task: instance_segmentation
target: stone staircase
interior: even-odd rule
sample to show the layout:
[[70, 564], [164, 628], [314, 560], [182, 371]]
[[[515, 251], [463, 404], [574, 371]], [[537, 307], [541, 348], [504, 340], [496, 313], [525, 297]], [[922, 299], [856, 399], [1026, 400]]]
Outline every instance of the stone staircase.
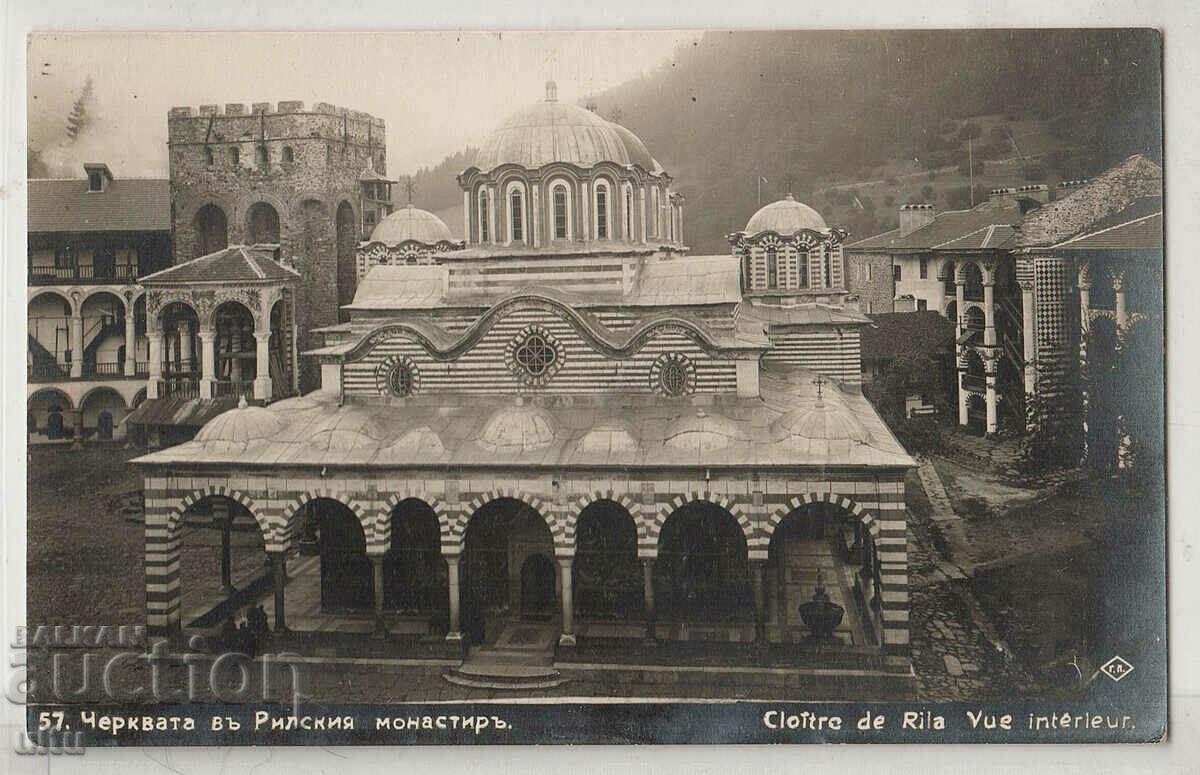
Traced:
[[472, 647], [462, 665], [442, 675], [450, 683], [465, 687], [498, 690], [523, 690], [556, 688], [567, 681], [553, 665], [558, 631], [554, 626], [522, 622], [507, 625], [493, 644]]

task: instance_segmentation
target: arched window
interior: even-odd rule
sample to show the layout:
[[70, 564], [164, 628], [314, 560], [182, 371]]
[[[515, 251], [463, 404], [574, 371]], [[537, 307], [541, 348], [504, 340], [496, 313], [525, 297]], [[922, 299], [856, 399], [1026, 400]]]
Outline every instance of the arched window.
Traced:
[[651, 188], [651, 221], [650, 230], [652, 235], [657, 237], [660, 236], [659, 225], [660, 220], [659, 203], [659, 192], [657, 187]]
[[256, 148], [256, 162], [258, 166], [263, 167], [267, 166], [269, 161], [269, 155], [267, 147], [264, 145], [258, 145]]
[[281, 154], [281, 161], [285, 163], [292, 163], [294, 160], [294, 153], [291, 146], [283, 146]]
[[230, 159], [231, 165], [237, 167], [240, 163], [240, 153], [239, 149], [235, 146], [230, 148]]
[[609, 239], [608, 211], [608, 188], [606, 184], [599, 184], [596, 189], [596, 235], [597, 239]]
[[773, 289], [778, 287], [778, 261], [777, 252], [774, 247], [769, 247], [766, 252], [767, 268], [767, 285], [768, 289]]
[[798, 275], [797, 280], [797, 284], [799, 288], [807, 288], [809, 284], [808, 277], [809, 273], [808, 262], [808, 254], [801, 252], [797, 254], [797, 259], [796, 263]]
[[487, 192], [481, 190], [479, 194], [479, 213], [480, 235], [480, 242], [485, 242], [489, 241], [488, 200]]
[[567, 191], [565, 186], [559, 185], [554, 188], [552, 193], [554, 228], [554, 239], [568, 239]]
[[510, 204], [510, 218], [512, 241], [523, 241], [523, 211], [522, 192], [518, 189], [513, 189], [510, 194], [509, 200]]
[[831, 252], [827, 246], [822, 251], [824, 264], [823, 265], [824, 286], [828, 288], [832, 286], [831, 257]]
[[214, 162], [214, 156], [213, 152], [211, 148], [206, 146], [204, 150], [205, 154], [206, 162], [207, 166], [213, 166]]
[[632, 241], [633, 237], [632, 219], [633, 199], [632, 189], [626, 188], [625, 195], [625, 239]]

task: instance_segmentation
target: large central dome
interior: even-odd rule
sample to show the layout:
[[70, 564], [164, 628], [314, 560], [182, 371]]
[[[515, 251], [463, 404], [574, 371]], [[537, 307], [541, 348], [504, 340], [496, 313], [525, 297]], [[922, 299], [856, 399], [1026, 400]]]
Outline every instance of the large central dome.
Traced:
[[518, 112], [507, 120], [484, 141], [474, 166], [485, 172], [505, 164], [515, 164], [533, 170], [552, 162], [564, 162], [586, 168], [605, 161], [623, 165], [636, 164], [653, 173], [657, 165], [642, 142], [631, 132], [604, 119], [595, 113], [579, 106], [557, 102], [552, 84], [548, 84], [546, 101], [535, 104]]

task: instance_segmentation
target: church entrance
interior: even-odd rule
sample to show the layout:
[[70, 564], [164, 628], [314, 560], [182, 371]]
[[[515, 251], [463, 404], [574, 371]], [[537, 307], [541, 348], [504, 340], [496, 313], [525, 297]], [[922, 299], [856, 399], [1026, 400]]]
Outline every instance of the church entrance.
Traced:
[[500, 498], [483, 505], [471, 517], [467, 527], [461, 564], [461, 613], [464, 636], [471, 645], [494, 642], [506, 623], [523, 618], [548, 620], [554, 617], [557, 606], [556, 575], [554, 571], [552, 537], [541, 515], [523, 502], [510, 498]]
[[553, 561], [543, 555], [529, 555], [523, 563], [521, 571], [521, 604], [520, 613], [522, 618], [541, 621], [548, 620], [554, 616], [556, 607], [555, 584], [555, 570]]
[[373, 607], [373, 567], [367, 556], [365, 534], [358, 518], [347, 506], [335, 500], [322, 498], [313, 500], [311, 508], [316, 511], [320, 553], [321, 589], [321, 610], [327, 612], [371, 611]]

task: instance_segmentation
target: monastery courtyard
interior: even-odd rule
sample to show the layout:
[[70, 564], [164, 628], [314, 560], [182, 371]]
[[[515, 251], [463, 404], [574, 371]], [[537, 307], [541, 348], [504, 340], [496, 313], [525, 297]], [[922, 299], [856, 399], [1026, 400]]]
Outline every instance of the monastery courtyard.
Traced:
[[[1072, 662], [1072, 647], [1091, 626], [1087, 612], [1102, 605], [1087, 594], [1091, 586], [1083, 570], [1130, 541], [1126, 526], [1138, 509], [1128, 496], [1100, 483], [1060, 479], [1034, 490], [1006, 481], [1003, 449], [986, 461], [973, 455], [971, 438], [948, 446], [947, 456], [925, 461], [907, 477], [913, 658], [922, 700], [944, 701], [1067, 693], [1077, 666], [1088, 670], [1086, 654]], [[135, 504], [140, 480], [125, 461], [139, 453], [113, 445], [74, 451], [61, 446], [29, 448], [28, 619], [31, 633], [38, 624], [144, 625], [143, 521]], [[466, 700], [521, 697], [708, 697], [806, 700], [803, 678], [785, 666], [762, 665], [757, 683], [747, 685], [738, 669], [711, 667], [731, 664], [721, 644], [691, 643], [672, 667], [637, 665], [654, 652], [632, 648], [619, 665], [575, 674], [587, 676], [530, 692], [456, 685], [441, 677], [458, 662], [439, 652], [400, 662], [383, 654], [385, 641], [362, 656], [350, 660], [320, 649], [301, 666], [301, 691], [317, 700], [351, 702]], [[181, 571], [194, 595], [219, 596], [221, 532], [199, 524], [189, 526]], [[264, 573], [262, 545], [255, 529], [232, 531], [233, 586]], [[52, 650], [29, 650], [31, 699], [54, 700], [47, 669]], [[112, 672], [117, 686], [146, 682], [146, 666], [129, 659]], [[516, 647], [539, 640], [536, 624], [507, 635]], [[100, 681], [92, 681], [85, 694], [102, 700]], [[80, 545], [79, 519], [93, 523]], [[73, 692], [83, 684], [68, 671], [67, 683]], [[304, 577], [302, 556], [289, 583]], [[584, 663], [588, 657], [582, 645], [571, 659]], [[764, 669], [777, 688], [762, 689]], [[103, 583], [81, 584], [78, 579], [104, 579]], [[262, 598], [270, 611], [269, 588]], [[78, 656], [78, 648], [58, 651]]]

